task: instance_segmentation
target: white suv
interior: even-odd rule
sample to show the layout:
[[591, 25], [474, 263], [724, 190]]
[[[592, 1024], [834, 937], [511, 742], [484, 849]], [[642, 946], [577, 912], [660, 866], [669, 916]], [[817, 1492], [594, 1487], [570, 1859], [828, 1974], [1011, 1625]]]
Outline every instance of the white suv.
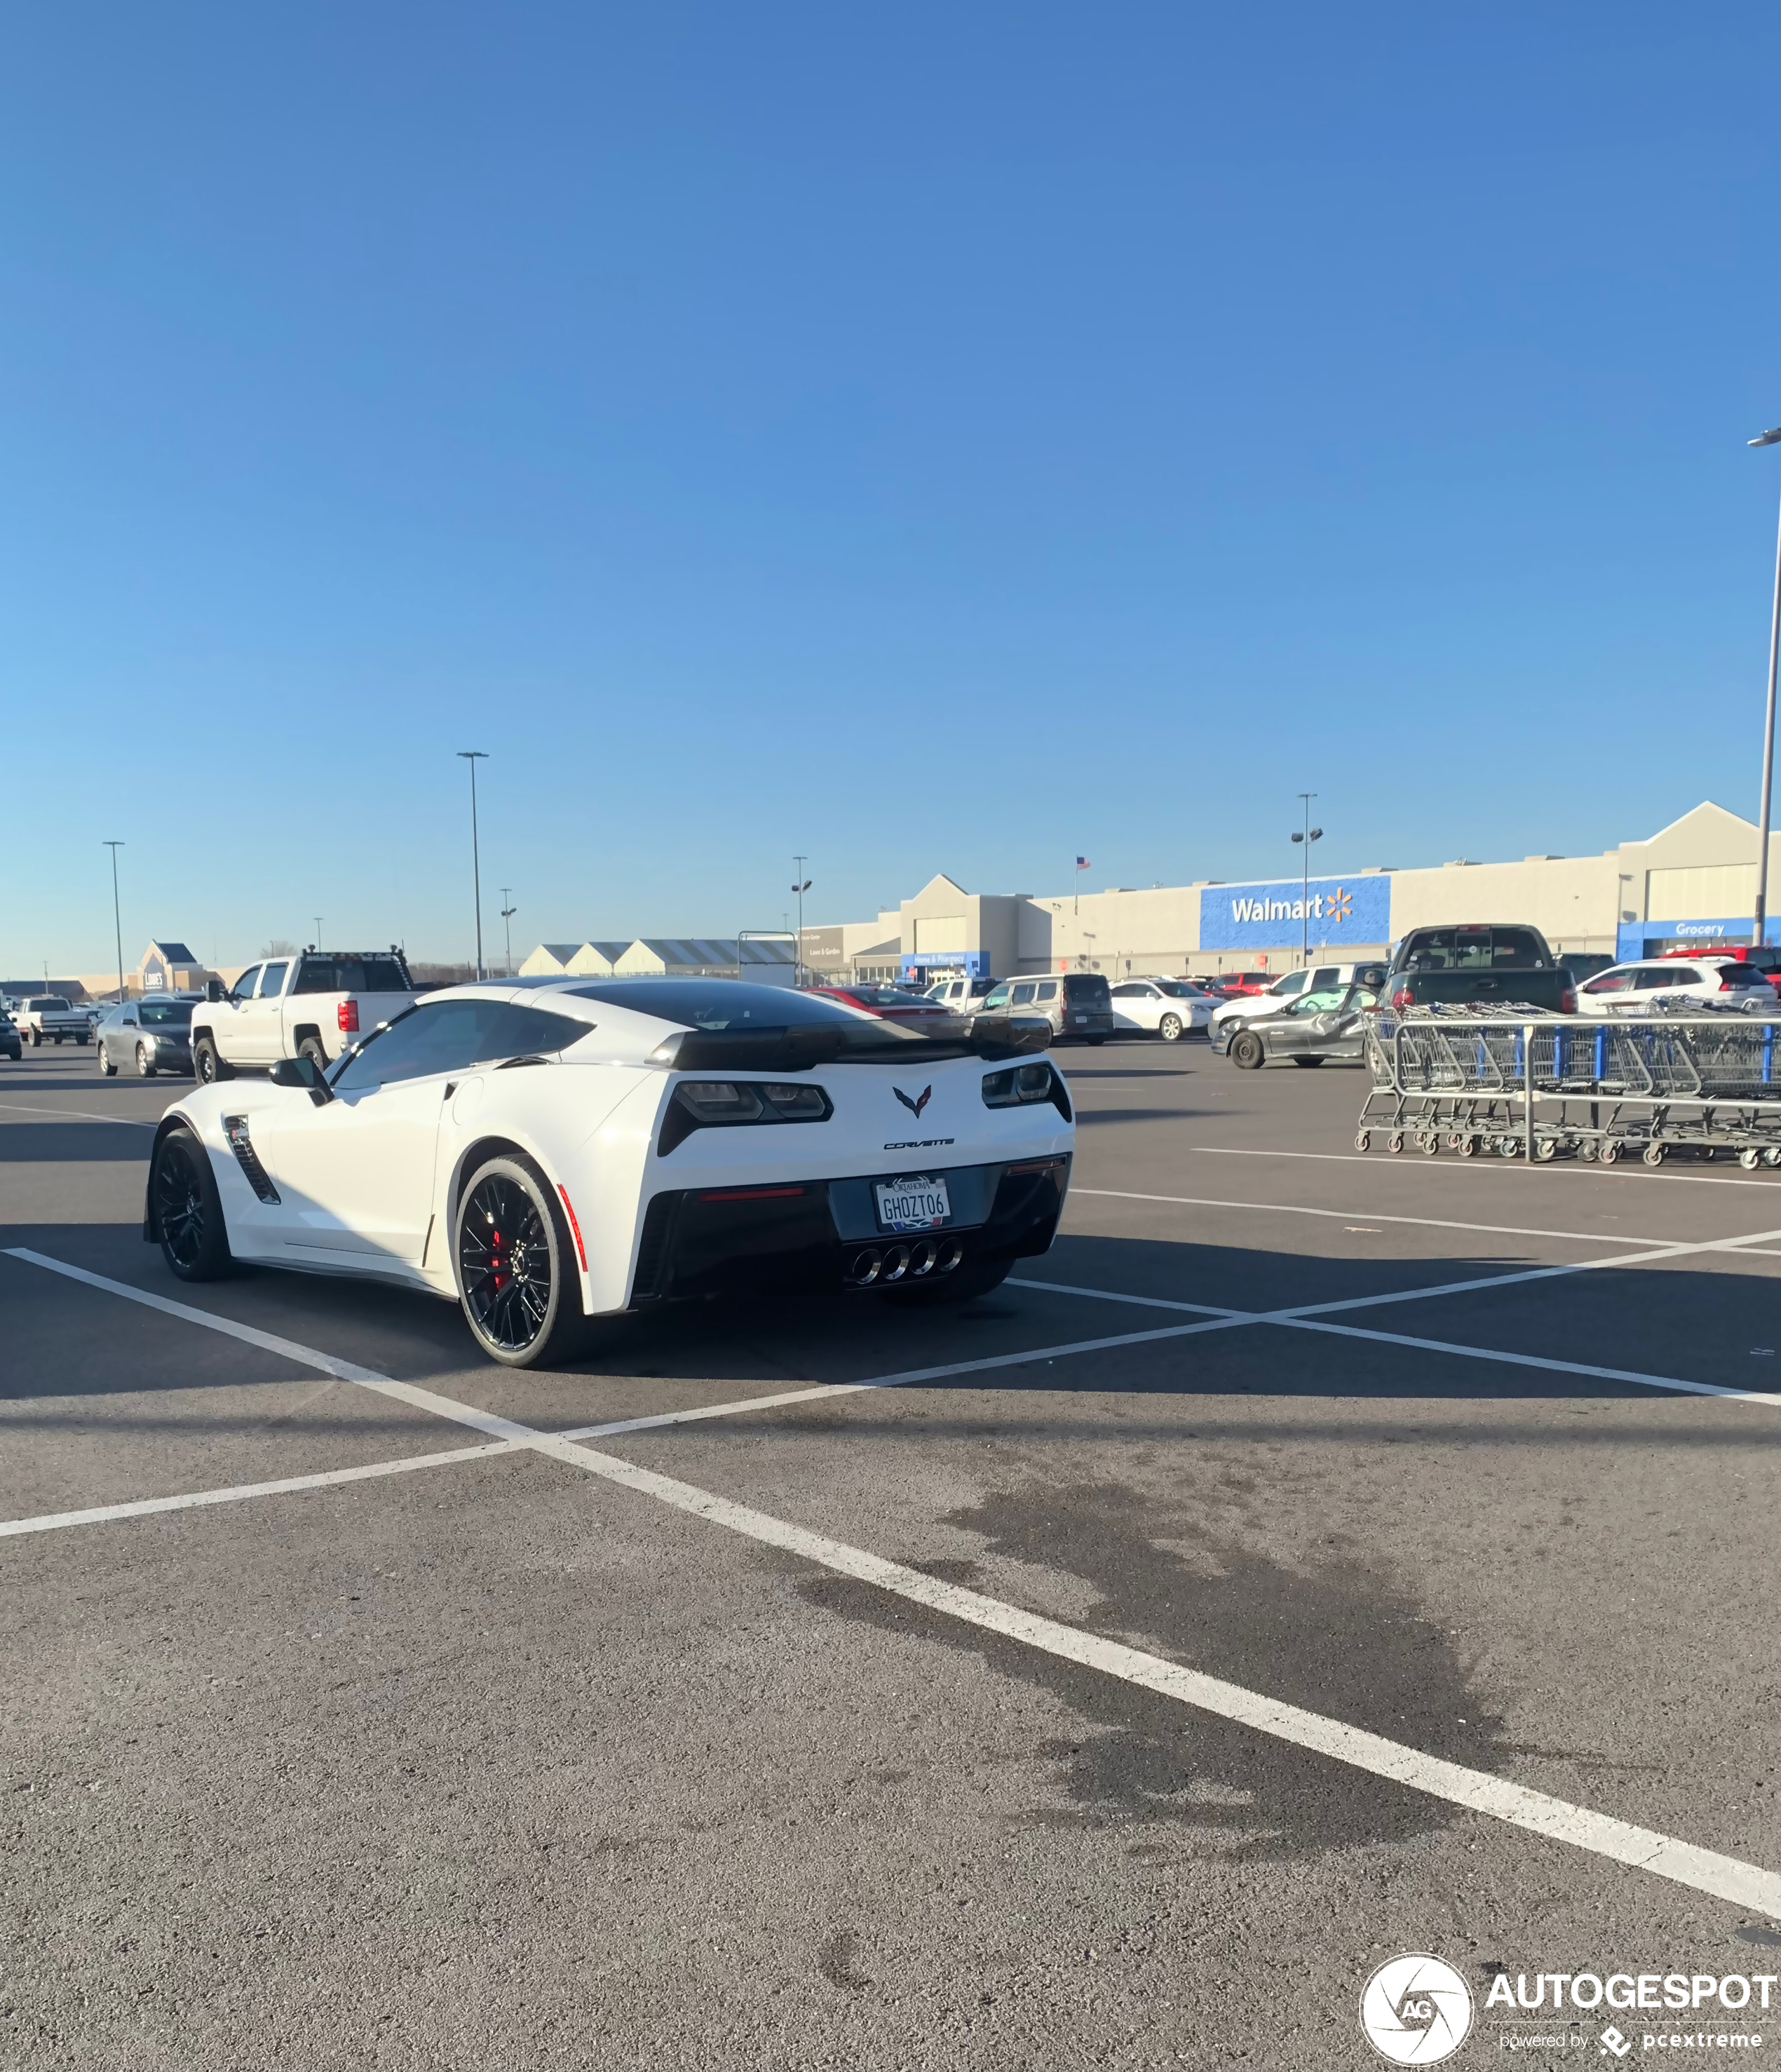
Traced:
[[1183, 979], [1166, 976], [1146, 976], [1122, 980], [1110, 989], [1116, 1033], [1158, 1034], [1164, 1042], [1178, 1042], [1186, 1033], [1206, 1034], [1216, 1003], [1215, 997]]
[[1754, 1013], [1775, 1009], [1778, 997], [1766, 973], [1754, 965], [1738, 960], [1709, 956], [1651, 960], [1613, 966], [1577, 987], [1577, 1005], [1580, 1013], [1600, 1017], [1647, 1013], [1657, 1005], [1709, 1000], [1717, 1005]]
[[1355, 980], [1356, 972], [1366, 968], [1351, 963], [1306, 968], [1285, 973], [1263, 993], [1238, 996], [1215, 1008], [1210, 1020], [1215, 1027], [1223, 1028], [1234, 1022], [1252, 1020], [1282, 1012], [1305, 993], [1344, 989]]

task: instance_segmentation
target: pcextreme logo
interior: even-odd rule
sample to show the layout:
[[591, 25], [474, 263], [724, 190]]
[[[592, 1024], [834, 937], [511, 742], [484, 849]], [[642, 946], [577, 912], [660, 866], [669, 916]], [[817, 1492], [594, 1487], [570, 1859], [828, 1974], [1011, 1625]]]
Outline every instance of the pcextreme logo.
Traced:
[[1361, 1996], [1359, 2012], [1361, 2028], [1378, 2054], [1394, 2065], [1433, 2065], [1448, 2058], [1462, 2044], [1473, 2024], [1471, 1993], [1459, 1974], [1443, 1960], [1427, 1953], [1405, 1953], [1381, 1965], [1368, 1980]]

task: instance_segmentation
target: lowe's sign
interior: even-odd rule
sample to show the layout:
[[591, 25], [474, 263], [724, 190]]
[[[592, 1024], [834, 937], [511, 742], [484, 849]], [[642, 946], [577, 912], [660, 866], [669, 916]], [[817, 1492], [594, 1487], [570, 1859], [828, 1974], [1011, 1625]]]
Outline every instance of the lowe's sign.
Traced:
[[1357, 878], [1312, 879], [1307, 886], [1299, 880], [1207, 887], [1200, 894], [1199, 945], [1203, 951], [1297, 948], [1304, 939], [1314, 948], [1387, 944], [1389, 940], [1390, 878], [1384, 874]]

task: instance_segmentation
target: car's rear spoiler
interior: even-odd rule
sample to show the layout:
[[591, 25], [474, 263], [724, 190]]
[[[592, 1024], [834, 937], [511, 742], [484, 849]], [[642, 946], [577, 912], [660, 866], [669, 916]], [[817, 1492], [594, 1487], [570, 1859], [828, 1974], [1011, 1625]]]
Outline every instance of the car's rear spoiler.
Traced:
[[688, 1030], [667, 1038], [649, 1054], [648, 1062], [667, 1069], [801, 1071], [833, 1063], [888, 1063], [911, 1065], [973, 1055], [993, 1060], [1046, 1050], [1053, 1034], [1049, 1021], [1041, 1018], [979, 1013], [969, 1030], [936, 1037], [892, 1033], [888, 1023], [884, 1035], [847, 1026], [796, 1025], [726, 1030]]

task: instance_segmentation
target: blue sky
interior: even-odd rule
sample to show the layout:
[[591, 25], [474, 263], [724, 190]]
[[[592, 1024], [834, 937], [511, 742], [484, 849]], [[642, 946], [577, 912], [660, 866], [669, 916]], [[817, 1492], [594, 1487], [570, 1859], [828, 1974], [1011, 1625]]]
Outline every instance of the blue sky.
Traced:
[[1318, 791], [1323, 869], [1595, 849], [1649, 832], [1705, 796], [1754, 817], [1778, 476], [1743, 441], [1777, 419], [1775, 14], [1756, 5], [979, 6], [224, 9], [171, 4], [15, 14], [0, 76], [0, 652], [8, 865], [0, 968], [97, 970], [112, 954], [106, 837], [121, 837], [126, 953], [158, 931], [237, 962], [273, 935], [467, 956], [472, 929], [463, 747], [482, 747], [485, 927], [512, 885], [516, 948], [543, 939], [778, 926], [797, 850], [811, 857], [810, 920], [863, 917], [944, 869], [976, 890], [1060, 890], [1080, 851], [1092, 886], [1289, 874], [1298, 790]]

